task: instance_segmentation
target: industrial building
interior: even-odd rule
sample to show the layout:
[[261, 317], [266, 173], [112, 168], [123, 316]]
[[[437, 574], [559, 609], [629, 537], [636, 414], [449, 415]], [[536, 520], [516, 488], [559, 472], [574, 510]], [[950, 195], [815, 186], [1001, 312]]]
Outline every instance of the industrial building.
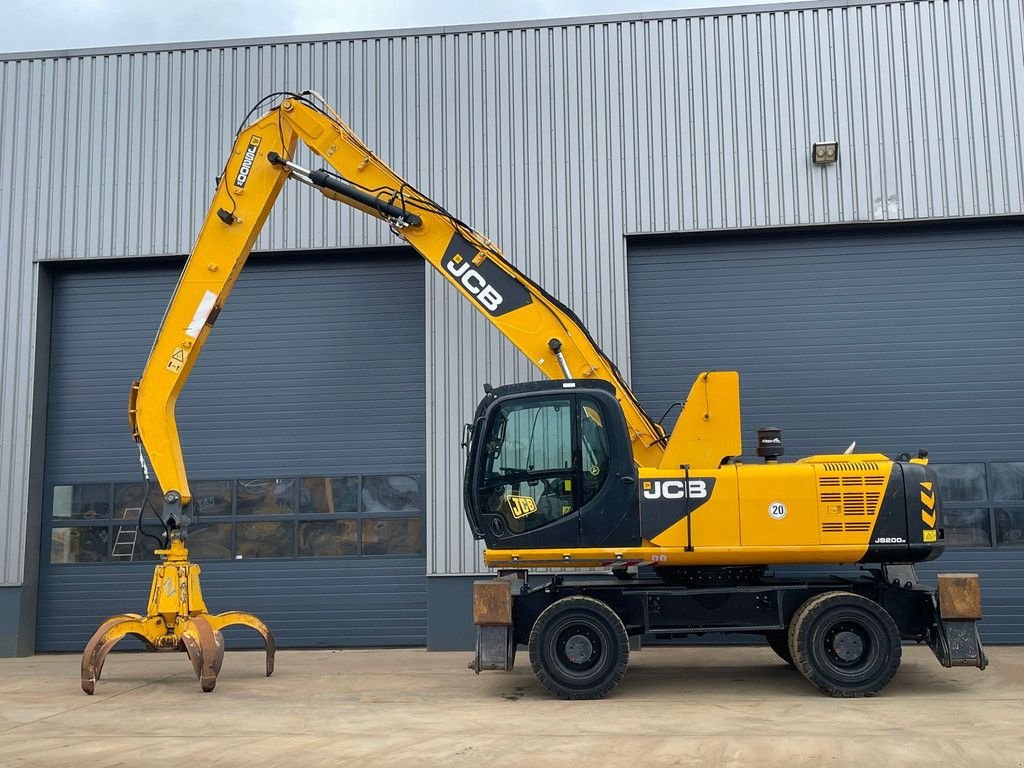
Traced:
[[[168, 299], [198, 231], [238, 124], [261, 95], [316, 89], [396, 171], [498, 243], [511, 260], [580, 315], [655, 417], [679, 400], [702, 369], [741, 371], [744, 446], [752, 461], [755, 428], [769, 423], [784, 429], [787, 459], [847, 449], [897, 454], [926, 448], [942, 479], [948, 552], [920, 569], [981, 573], [987, 643], [1024, 642], [1024, 9], [1019, 0], [820, 1], [778, 5], [335, 35], [0, 55], [0, 261], [0, 500], [0, 655], [80, 650], [102, 618], [145, 608], [154, 557], [152, 540], [132, 533], [145, 488], [125, 412], [130, 384], [141, 372]], [[462, 433], [485, 384], [530, 380], [536, 373], [463, 299], [381, 223], [290, 184], [263, 233], [178, 404], [178, 419], [201, 522], [188, 538], [211, 610], [244, 609], [264, 618], [283, 647], [414, 646], [461, 648], [471, 642], [470, 584], [485, 568], [462, 514]]]

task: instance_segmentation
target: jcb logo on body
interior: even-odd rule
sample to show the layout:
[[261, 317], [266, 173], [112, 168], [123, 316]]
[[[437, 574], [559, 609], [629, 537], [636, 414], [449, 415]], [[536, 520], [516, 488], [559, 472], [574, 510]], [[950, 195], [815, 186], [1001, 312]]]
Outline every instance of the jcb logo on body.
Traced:
[[475, 296], [482, 305], [491, 312], [495, 312], [503, 301], [502, 295], [473, 267], [471, 262], [456, 254], [453, 258], [446, 262], [445, 266], [448, 272], [459, 280], [460, 284], [468, 291]]
[[643, 497], [651, 500], [662, 499], [705, 499], [708, 495], [707, 481], [698, 479], [682, 480], [663, 480], [643, 481]]

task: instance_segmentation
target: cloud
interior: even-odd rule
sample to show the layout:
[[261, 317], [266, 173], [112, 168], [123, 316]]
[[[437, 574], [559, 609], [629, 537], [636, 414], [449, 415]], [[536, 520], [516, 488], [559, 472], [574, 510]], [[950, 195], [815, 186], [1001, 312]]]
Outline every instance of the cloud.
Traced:
[[369, 2], [306, 0], [177, 0], [167, 4], [143, 0], [4, 0], [4, 24], [0, 26], [0, 51], [59, 50], [73, 48], [273, 36], [345, 32], [491, 22], [722, 5], [714, 0], [527, 0], [450, 0], [440, 3], [406, 0], [376, 0]]

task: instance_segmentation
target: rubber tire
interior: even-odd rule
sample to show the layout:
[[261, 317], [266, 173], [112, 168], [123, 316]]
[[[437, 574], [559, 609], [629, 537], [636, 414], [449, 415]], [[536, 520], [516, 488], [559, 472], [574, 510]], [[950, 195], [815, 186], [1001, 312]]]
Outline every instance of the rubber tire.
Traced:
[[785, 629], [773, 632], [766, 633], [765, 638], [768, 645], [788, 666], [795, 668], [795, 664], [789, 646], [788, 633]]
[[[564, 700], [601, 699], [616, 687], [624, 674], [628, 663], [629, 645], [626, 630], [620, 618], [604, 602], [584, 596], [570, 596], [559, 600], [547, 607], [540, 615], [532, 628], [529, 640], [529, 656], [534, 673], [547, 690]], [[599, 642], [591, 645], [601, 653], [592, 669], [583, 671], [574, 680], [572, 672], [558, 656], [559, 635], [564, 636], [566, 630], [574, 626], [583, 628]]]
[[[900, 665], [902, 651], [899, 630], [890, 615], [877, 602], [853, 593], [836, 591], [822, 594], [809, 599], [796, 612], [789, 629], [789, 647], [796, 666], [806, 679], [826, 694], [834, 697], [853, 698], [872, 696], [882, 690], [891, 680]], [[875, 644], [873, 656], [863, 669], [844, 671], [830, 660], [825, 645], [825, 634], [830, 626], [840, 622], [859, 627], [869, 638], [868, 653]]]

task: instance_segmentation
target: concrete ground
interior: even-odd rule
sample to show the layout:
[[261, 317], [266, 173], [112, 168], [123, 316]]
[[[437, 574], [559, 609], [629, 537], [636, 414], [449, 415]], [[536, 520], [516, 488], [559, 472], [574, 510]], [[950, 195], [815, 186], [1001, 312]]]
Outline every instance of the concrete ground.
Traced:
[[926, 647], [905, 648], [902, 670], [882, 695], [866, 700], [833, 700], [823, 696], [763, 647], [648, 648], [634, 654], [622, 684], [604, 701], [563, 702], [549, 696], [532, 675], [526, 654], [519, 655], [516, 672], [475, 675], [465, 668], [470, 654], [403, 650], [279, 652], [275, 676], [264, 678], [262, 653], [228, 650], [216, 691], [202, 695], [184, 654], [111, 654], [93, 698], [79, 690], [78, 656], [66, 655], [0, 660], [0, 766], [137, 766], [142, 764], [261, 766], [572, 766], [801, 766], [1024, 766], [1024, 647], [991, 647], [989, 670], [941, 668]]

